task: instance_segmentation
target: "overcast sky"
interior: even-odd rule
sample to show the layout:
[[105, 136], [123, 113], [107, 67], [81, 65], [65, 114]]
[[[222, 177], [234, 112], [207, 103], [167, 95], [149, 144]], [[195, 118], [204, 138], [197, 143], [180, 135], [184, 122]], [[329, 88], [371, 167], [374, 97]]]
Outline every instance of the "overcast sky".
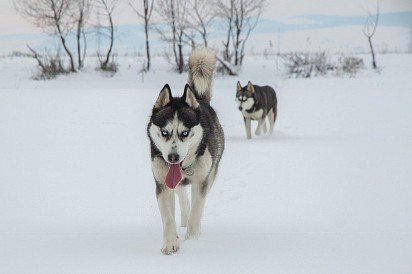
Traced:
[[[293, 17], [303, 15], [313, 14], [332, 15], [363, 15], [367, 9], [374, 10], [376, 5], [376, 0], [266, 0], [267, 6], [264, 11], [263, 16], [265, 18], [272, 19], [286, 23], [299, 23], [299, 20]], [[12, 0], [0, 0], [0, 34], [7, 34], [32, 32], [37, 30], [14, 12]], [[412, 0], [380, 0], [380, 9], [382, 13], [406, 11], [412, 11]], [[137, 23], [135, 15], [130, 10], [127, 5], [127, 0], [119, 0], [124, 3], [119, 7], [118, 13], [122, 16], [118, 16], [116, 24]]]

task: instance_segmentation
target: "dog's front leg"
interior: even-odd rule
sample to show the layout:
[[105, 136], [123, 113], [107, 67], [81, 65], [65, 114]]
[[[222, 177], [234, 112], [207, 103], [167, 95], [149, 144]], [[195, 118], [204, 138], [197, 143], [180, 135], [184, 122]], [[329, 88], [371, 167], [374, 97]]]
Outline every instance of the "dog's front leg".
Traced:
[[175, 196], [173, 191], [163, 185], [162, 186], [158, 185], [157, 195], [157, 199], [162, 219], [163, 225], [163, 246], [161, 250], [162, 253], [168, 255], [177, 252], [179, 249], [179, 240], [176, 232], [175, 213]]
[[262, 117], [263, 129], [263, 133], [265, 133], [266, 134], [268, 130], [267, 128], [266, 121], [266, 117], [264, 117], [263, 119]]
[[205, 183], [197, 182], [193, 182], [191, 190], [191, 208], [187, 231], [185, 238], [186, 240], [191, 239], [196, 239], [200, 236], [201, 230], [201, 219], [204, 207], [207, 190], [208, 185]]
[[181, 226], [183, 227], [187, 227], [189, 217], [190, 209], [190, 205], [187, 193], [185, 187], [181, 185], [180, 185], [176, 187], [176, 192], [178, 196], [180, 205], [181, 215]]
[[251, 119], [247, 118], [244, 118], [245, 127], [246, 131], [247, 139], [251, 139], [252, 138], [251, 133]]
[[[261, 133], [263, 126], [265, 123], [264, 119], [263, 118], [258, 120], [258, 125], [255, 132], [255, 133], [258, 137]], [[265, 131], [266, 133], [266, 130]]]

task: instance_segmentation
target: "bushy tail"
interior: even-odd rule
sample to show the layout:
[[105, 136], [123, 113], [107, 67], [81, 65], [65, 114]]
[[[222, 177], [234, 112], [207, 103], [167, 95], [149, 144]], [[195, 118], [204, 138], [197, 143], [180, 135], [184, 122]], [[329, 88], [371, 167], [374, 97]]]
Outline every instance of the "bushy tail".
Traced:
[[210, 103], [211, 97], [211, 92], [216, 60], [216, 56], [214, 51], [206, 48], [193, 50], [189, 58], [189, 70], [188, 83], [190, 87], [191, 87], [195, 94], [196, 98], [204, 100]]

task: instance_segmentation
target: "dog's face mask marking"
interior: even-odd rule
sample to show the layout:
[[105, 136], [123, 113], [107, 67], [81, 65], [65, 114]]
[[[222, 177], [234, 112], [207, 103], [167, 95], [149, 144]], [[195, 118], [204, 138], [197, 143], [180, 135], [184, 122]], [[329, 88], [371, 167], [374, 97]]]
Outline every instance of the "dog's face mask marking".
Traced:
[[198, 122], [190, 123], [182, 120], [182, 116], [185, 114], [178, 110], [173, 112], [172, 119], [168, 119], [166, 123], [154, 124], [150, 129], [153, 140], [156, 146], [160, 151], [165, 161], [170, 164], [181, 163], [186, 157], [191, 146], [199, 142], [203, 134], [202, 130]]
[[249, 81], [247, 86], [244, 89], [241, 85], [239, 81], [237, 84], [236, 101], [238, 105], [238, 109], [241, 111], [247, 110], [251, 109], [255, 102], [254, 95], [254, 89], [252, 83]]
[[153, 122], [149, 129], [154, 143], [161, 153], [165, 161], [169, 164], [181, 164], [186, 157], [190, 149], [198, 145], [203, 135], [203, 131], [200, 125], [198, 109], [199, 105], [193, 93], [187, 84], [183, 96], [179, 98], [173, 98], [169, 87], [167, 84], [161, 91], [153, 109], [152, 120]]

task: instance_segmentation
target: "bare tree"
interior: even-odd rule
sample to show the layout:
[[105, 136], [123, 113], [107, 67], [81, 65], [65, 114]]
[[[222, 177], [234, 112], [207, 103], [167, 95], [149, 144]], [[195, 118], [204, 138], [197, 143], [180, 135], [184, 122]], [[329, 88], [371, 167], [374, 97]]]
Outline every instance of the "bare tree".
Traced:
[[199, 33], [202, 39], [204, 47], [208, 47], [208, 36], [210, 27], [217, 15], [213, 10], [213, 3], [208, 0], [192, 0], [191, 5], [192, 13], [190, 13], [190, 17], [192, 24], [192, 28], [198, 33]]
[[77, 72], [74, 63], [73, 55], [67, 45], [66, 37], [72, 29], [73, 26], [70, 14], [71, 14], [72, 2], [69, 0], [14, 0], [14, 5], [17, 12], [19, 13], [31, 23], [37, 27], [41, 28], [47, 32], [58, 36], [63, 47], [70, 60], [70, 70], [73, 72]]
[[230, 47], [231, 35], [233, 27], [234, 15], [234, 9], [235, 1], [237, 0], [217, 0], [215, 4], [216, 10], [216, 15], [223, 19], [225, 21], [226, 29], [226, 40], [222, 42], [224, 47], [223, 56], [223, 61], [231, 63], [232, 55], [230, 52]]
[[[74, 9], [73, 7], [72, 17], [75, 22], [77, 48], [78, 64], [79, 69], [83, 68], [86, 54], [87, 46], [86, 34], [85, 29], [86, 23], [90, 15], [91, 9], [91, 0], [73, 0]], [[83, 43], [83, 49], [81, 48]]]
[[259, 20], [264, 4], [264, 0], [236, 0], [234, 7], [234, 27], [232, 33], [232, 40], [234, 52], [234, 65], [242, 65], [244, 56], [245, 46], [251, 32], [256, 26]]
[[[160, 24], [155, 28], [163, 40], [168, 42], [172, 44], [173, 53], [176, 66], [179, 73], [182, 73], [184, 69], [183, 46], [190, 43], [188, 37], [190, 37], [189, 30], [189, 26], [187, 10], [187, 1], [183, 0], [158, 0], [156, 11], [160, 18]], [[166, 27], [162, 27], [163, 24]]]
[[[227, 25], [227, 37], [223, 44], [225, 48], [223, 56], [225, 61], [232, 62], [232, 57], [234, 57], [233, 63], [237, 66], [242, 65], [245, 52], [245, 46], [250, 34], [256, 26], [260, 18], [260, 16], [264, 6], [265, 0], [217, 0], [218, 15], [225, 20]], [[232, 46], [233, 52], [230, 51], [230, 46]]]
[[108, 22], [108, 24], [99, 28], [103, 33], [99, 33], [99, 35], [102, 34], [109, 38], [109, 46], [107, 51], [103, 58], [99, 52], [97, 53], [100, 61], [100, 65], [101, 69], [106, 70], [108, 69], [108, 65], [110, 61], [110, 58], [112, 54], [115, 37], [115, 28], [113, 20], [113, 13], [116, 8], [118, 4], [118, 0], [96, 0], [96, 7], [102, 11]]
[[[150, 21], [154, 5], [154, 0], [144, 0], [141, 2], [141, 0], [129, 0], [129, 4], [141, 20], [143, 20], [144, 26], [145, 35], [146, 43], [146, 56], [147, 60], [146, 69], [148, 72], [150, 69], [150, 60], [151, 60], [150, 56], [149, 35], [149, 33]], [[138, 2], [142, 3], [142, 5], [138, 4], [137, 2]]]
[[372, 65], [375, 70], [377, 67], [375, 54], [373, 46], [372, 39], [376, 31], [378, 25], [380, 12], [379, 9], [379, 1], [377, 1], [376, 12], [376, 14], [372, 14], [368, 11], [367, 19], [364, 25], [363, 32], [363, 33], [366, 37], [368, 40], [372, 58]]
[[184, 68], [183, 48], [184, 44], [187, 44], [187, 40], [186, 42], [185, 37], [191, 36], [187, 33], [189, 26], [187, 18], [187, 1], [183, 0], [178, 0], [176, 1], [175, 10], [175, 15], [177, 26], [176, 24], [177, 30], [177, 35], [178, 57], [178, 65], [179, 63], [178, 69], [179, 73], [182, 73]]

